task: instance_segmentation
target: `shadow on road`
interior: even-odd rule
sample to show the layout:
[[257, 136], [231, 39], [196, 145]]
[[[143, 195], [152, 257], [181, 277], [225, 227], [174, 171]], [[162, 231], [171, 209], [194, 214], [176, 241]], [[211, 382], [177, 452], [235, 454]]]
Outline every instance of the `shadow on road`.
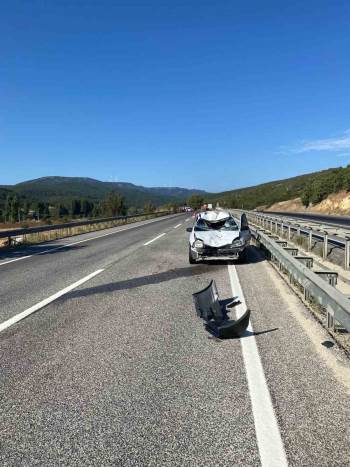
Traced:
[[[270, 329], [261, 331], [256, 331], [252, 332], [248, 330], [246, 330], [242, 336], [238, 337], [233, 337], [230, 339], [240, 339], [249, 337], [254, 336], [256, 336], [272, 332], [279, 330], [279, 328], [274, 328]], [[206, 325], [203, 325], [210, 336], [211, 337], [218, 341], [223, 342], [228, 339], [221, 339], [216, 336], [211, 330], [210, 328], [206, 327]]]
[[198, 265], [181, 268], [170, 269], [170, 270], [146, 276], [137, 277], [130, 279], [117, 282], [112, 282], [93, 287], [80, 290], [76, 290], [69, 293], [60, 299], [65, 300], [73, 298], [113, 292], [123, 290], [131, 289], [148, 285], [157, 284], [179, 278], [187, 277], [191, 277], [217, 271], [220, 270], [222, 265], [210, 266], [199, 264]]
[[52, 254], [61, 253], [69, 250], [70, 251], [85, 248], [87, 247], [84, 245], [74, 245], [68, 246], [62, 245], [52, 245], [42, 244], [44, 245], [28, 246], [24, 246], [14, 250], [9, 249], [5, 251], [0, 251], [0, 262], [9, 260], [18, 259], [24, 256], [35, 255], [42, 256]]

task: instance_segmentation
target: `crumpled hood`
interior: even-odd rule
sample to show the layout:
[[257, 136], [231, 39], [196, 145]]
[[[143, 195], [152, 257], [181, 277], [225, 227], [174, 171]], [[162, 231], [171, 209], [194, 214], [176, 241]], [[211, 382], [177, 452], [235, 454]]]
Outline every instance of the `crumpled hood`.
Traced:
[[235, 231], [215, 231], [199, 232], [195, 232], [196, 239], [201, 239], [204, 243], [206, 245], [213, 247], [221, 247], [233, 243], [231, 242], [239, 237], [239, 230]]

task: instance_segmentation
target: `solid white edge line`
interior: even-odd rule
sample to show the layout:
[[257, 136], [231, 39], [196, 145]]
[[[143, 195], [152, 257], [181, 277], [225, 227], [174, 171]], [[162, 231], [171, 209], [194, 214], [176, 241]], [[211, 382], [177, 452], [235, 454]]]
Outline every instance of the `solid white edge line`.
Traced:
[[[263, 467], [283, 467], [288, 466], [287, 458], [284, 447], [266, 380], [255, 337], [252, 333], [245, 336], [240, 340], [247, 378], [253, 414], [258, 447], [261, 463]], [[233, 296], [239, 296], [241, 304], [236, 307], [237, 317], [241, 316], [245, 312], [247, 308], [245, 300], [239, 279], [235, 266], [231, 264], [228, 268], [230, 280]], [[253, 332], [251, 322], [248, 327], [248, 331]]]
[[[2, 263], [0, 263], [0, 267], [1, 266], [14, 262], [29, 258], [33, 256], [34, 255], [27, 255], [25, 256], [9, 260]], [[41, 253], [43, 253], [42, 251]]]
[[182, 225], [182, 223], [179, 224], [175, 226], [174, 225], [174, 229], [176, 229]]
[[[122, 232], [153, 223], [159, 221], [166, 219], [163, 218], [150, 219], [152, 220], [141, 221], [142, 223], [137, 222], [133, 225], [126, 228], [122, 228], [116, 231], [110, 232], [100, 235], [67, 244], [61, 245], [52, 249], [39, 252], [31, 255], [27, 255], [22, 257], [13, 259], [0, 263], [0, 267], [7, 264], [25, 259], [36, 256], [42, 255], [48, 253], [54, 252], [55, 251], [82, 243], [90, 241], [108, 236]], [[115, 227], [118, 228], [118, 226]], [[85, 234], [80, 234], [83, 235]]]
[[67, 287], [27, 309], [11, 318], [0, 324], [0, 332], [8, 328], [14, 324], [22, 320], [28, 316], [49, 304], [67, 293], [72, 290], [86, 282], [99, 274], [104, 271], [104, 269], [100, 269], [96, 271], [81, 279]]
[[149, 241], [145, 243], [144, 242], [144, 246], [146, 246], [150, 244], [160, 238], [164, 236], [165, 235], [167, 234], [165, 233], [163, 233], [159, 235]]

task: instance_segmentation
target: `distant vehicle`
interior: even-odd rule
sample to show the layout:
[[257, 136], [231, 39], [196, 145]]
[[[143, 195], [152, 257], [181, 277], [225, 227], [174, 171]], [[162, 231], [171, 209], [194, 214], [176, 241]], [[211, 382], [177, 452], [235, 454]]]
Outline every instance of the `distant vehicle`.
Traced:
[[246, 248], [250, 243], [251, 235], [246, 216], [243, 213], [239, 224], [229, 212], [221, 211], [205, 211], [197, 214], [193, 226], [186, 229], [190, 233], [189, 242], [189, 261], [191, 265], [202, 260], [233, 260], [245, 257]]

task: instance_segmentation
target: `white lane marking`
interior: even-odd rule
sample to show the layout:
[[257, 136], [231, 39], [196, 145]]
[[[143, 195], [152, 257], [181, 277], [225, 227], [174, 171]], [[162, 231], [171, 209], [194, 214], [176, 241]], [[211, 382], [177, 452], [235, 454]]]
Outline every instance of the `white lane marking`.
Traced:
[[185, 222], [189, 221], [191, 218], [187, 218], [186, 220], [185, 218]]
[[[285, 451], [271, 399], [254, 334], [241, 338], [241, 345], [245, 366], [254, 420], [258, 446], [261, 463], [263, 467], [284, 467], [288, 465]], [[244, 313], [247, 307], [236, 269], [234, 265], [228, 265], [228, 269], [233, 296], [239, 296], [241, 303], [236, 308], [238, 318]], [[248, 331], [253, 332], [251, 322], [248, 327]]]
[[150, 224], [157, 221], [163, 220], [165, 219], [160, 218], [154, 219], [140, 223], [134, 223], [137, 224], [126, 228], [122, 228], [116, 231], [110, 232], [100, 235], [67, 244], [62, 245], [49, 250], [45, 250], [40, 252], [18, 258], [13, 259], [0, 263], [0, 267], [1, 266], [14, 262], [29, 258], [34, 256], [38, 256], [72, 246], [82, 243], [90, 241], [115, 234], [117, 234], [124, 231], [129, 230], [146, 225]]
[[174, 229], [175, 229], [181, 226], [183, 224], [181, 223], [179, 224], [175, 226], [174, 225]]
[[163, 233], [159, 235], [149, 241], [145, 243], [144, 242], [144, 246], [146, 246], [150, 244], [160, 238], [164, 236], [165, 235], [167, 234], [165, 233]]
[[0, 332], [8, 328], [14, 324], [22, 320], [28, 316], [49, 304], [67, 293], [91, 279], [104, 271], [104, 269], [100, 269], [96, 271], [81, 279], [51, 296], [45, 299], [33, 306], [20, 313], [9, 319], [0, 324]]
[[[18, 261], [32, 257], [34, 255], [28, 255], [26, 256], [25, 256], [9, 260], [2, 263], [0, 263], [0, 266], [4, 266], [3, 265]], [[43, 253], [45, 252], [40, 252]]]

